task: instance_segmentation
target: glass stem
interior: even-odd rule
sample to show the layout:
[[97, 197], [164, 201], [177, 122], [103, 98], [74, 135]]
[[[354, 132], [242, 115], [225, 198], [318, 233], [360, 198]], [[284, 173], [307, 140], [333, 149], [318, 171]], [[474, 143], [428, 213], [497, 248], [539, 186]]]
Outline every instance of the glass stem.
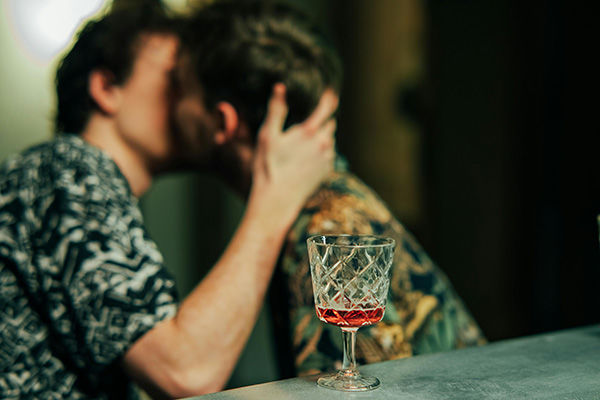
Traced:
[[355, 351], [356, 337], [356, 333], [359, 328], [341, 328], [343, 337], [343, 363], [342, 368], [340, 372], [346, 376], [357, 376], [358, 374], [356, 363]]

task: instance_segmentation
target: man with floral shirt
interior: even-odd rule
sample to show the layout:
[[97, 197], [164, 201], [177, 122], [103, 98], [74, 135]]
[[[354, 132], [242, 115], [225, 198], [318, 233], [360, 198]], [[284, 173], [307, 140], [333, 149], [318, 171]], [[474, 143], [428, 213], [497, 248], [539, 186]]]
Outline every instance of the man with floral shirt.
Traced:
[[[273, 283], [272, 308], [277, 330], [276, 339], [284, 338], [278, 349], [285, 375], [312, 373], [333, 368], [342, 358], [341, 336], [338, 328], [324, 324], [318, 320], [315, 313], [305, 239], [312, 234], [375, 234], [393, 237], [397, 242], [388, 305], [383, 321], [373, 327], [359, 329], [357, 341], [357, 355], [362, 362], [374, 362], [431, 352], [448, 350], [485, 343], [483, 334], [445, 275], [431, 260], [414, 238], [391, 213], [383, 201], [366, 185], [350, 172], [339, 157], [337, 167], [308, 201], [287, 236]], [[225, 126], [223, 154], [217, 169], [244, 196], [251, 181], [249, 163], [255, 144], [254, 135], [266, 110], [262, 105], [268, 96], [268, 89], [275, 81], [286, 83], [290, 111], [287, 124], [294, 124], [310, 112], [325, 89], [330, 87], [339, 92], [341, 77], [340, 63], [335, 53], [308, 18], [301, 13], [277, 3], [262, 4], [257, 2], [218, 2], [199, 11], [192, 17], [183, 37], [185, 62], [180, 63], [180, 78], [182, 82], [197, 81], [197, 85], [188, 85], [182, 95], [190, 101], [203, 101], [209, 106], [218, 104], [222, 111], [214, 125]]]

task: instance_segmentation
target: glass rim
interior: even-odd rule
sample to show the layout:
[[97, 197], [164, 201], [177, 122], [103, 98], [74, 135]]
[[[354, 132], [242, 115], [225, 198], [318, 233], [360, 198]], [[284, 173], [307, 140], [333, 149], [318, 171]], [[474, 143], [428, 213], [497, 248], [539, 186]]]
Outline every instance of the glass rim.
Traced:
[[[367, 234], [316, 234], [307, 238], [307, 243], [311, 243], [318, 246], [324, 246], [346, 248], [354, 248], [377, 247], [384, 247], [395, 246], [396, 242], [393, 238], [381, 235]], [[328, 238], [356, 238], [360, 239], [367, 238], [381, 241], [380, 243], [370, 244], [354, 244], [332, 243], [324, 243], [316, 240]]]

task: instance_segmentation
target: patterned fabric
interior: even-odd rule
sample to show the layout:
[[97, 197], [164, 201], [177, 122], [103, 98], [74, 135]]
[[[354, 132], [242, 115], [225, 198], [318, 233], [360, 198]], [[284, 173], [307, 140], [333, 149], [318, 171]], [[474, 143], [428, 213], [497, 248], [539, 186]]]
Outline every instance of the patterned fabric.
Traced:
[[371, 189], [341, 166], [308, 202], [286, 239], [275, 282], [279, 287], [273, 303], [275, 323], [281, 325], [282, 318], [290, 324], [288, 331], [293, 353], [296, 374], [309, 374], [341, 367], [342, 354], [342, 336], [338, 327], [323, 323], [316, 318], [307, 252], [306, 238], [314, 234], [374, 234], [392, 237], [396, 242], [393, 270], [387, 306], [383, 320], [376, 325], [359, 329], [357, 337], [357, 361], [363, 364], [482, 344], [486, 341], [480, 329], [442, 271], [435, 265], [413, 237], [392, 215], [384, 203]]
[[0, 168], [0, 399], [32, 398], [46, 399], [85, 398], [132, 398], [137, 393], [119, 365], [120, 358], [132, 343], [161, 320], [176, 313], [176, 294], [173, 280], [164, 269], [161, 254], [144, 229], [141, 213], [125, 179], [109, 157], [76, 136], [65, 135], [53, 141], [33, 148], [6, 161]]

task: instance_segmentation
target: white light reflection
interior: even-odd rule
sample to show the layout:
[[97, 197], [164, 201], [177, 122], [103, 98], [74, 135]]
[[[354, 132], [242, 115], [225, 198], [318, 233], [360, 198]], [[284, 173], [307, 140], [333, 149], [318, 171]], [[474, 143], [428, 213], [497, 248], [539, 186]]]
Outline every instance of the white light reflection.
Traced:
[[6, 0], [7, 14], [13, 33], [29, 54], [38, 61], [47, 62], [64, 49], [70, 42], [74, 33], [82, 21], [100, 10], [106, 0]]

